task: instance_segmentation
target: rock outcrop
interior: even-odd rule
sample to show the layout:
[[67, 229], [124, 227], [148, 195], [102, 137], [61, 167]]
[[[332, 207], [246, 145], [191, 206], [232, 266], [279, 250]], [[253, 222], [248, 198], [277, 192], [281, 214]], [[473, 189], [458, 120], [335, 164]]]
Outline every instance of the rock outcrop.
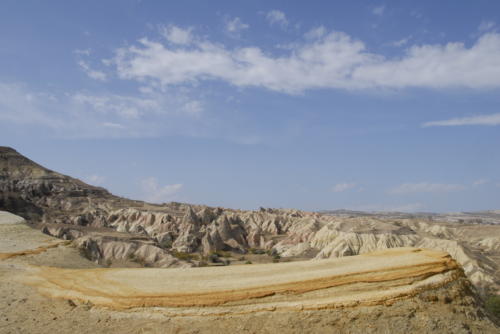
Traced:
[[29, 281], [43, 293], [55, 297], [62, 296], [76, 300], [89, 301], [94, 304], [119, 309], [143, 307], [167, 307], [169, 313], [183, 315], [210, 315], [277, 310], [295, 311], [382, 304], [389, 305], [398, 300], [412, 297], [420, 293], [453, 284], [468, 284], [459, 266], [447, 253], [411, 248], [399, 248], [340, 259], [246, 266], [235, 266], [220, 268], [200, 268], [183, 270], [143, 269], [107, 269], [99, 270], [44, 268], [35, 269]]

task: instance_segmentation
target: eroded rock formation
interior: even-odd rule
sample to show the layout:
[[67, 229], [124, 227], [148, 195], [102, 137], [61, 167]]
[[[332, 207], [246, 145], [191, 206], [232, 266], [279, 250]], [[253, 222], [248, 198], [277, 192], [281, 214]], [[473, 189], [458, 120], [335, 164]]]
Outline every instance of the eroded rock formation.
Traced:
[[10, 148], [0, 147], [0, 208], [20, 215], [41, 227], [45, 233], [67, 240], [73, 240], [77, 246], [82, 248], [89, 258], [100, 263], [133, 258], [148, 266], [167, 267], [200, 265], [203, 263], [178, 254], [199, 254], [199, 259], [214, 252], [225, 251], [243, 255], [255, 249], [279, 256], [283, 259], [320, 259], [344, 257], [397, 247], [415, 247], [446, 251], [463, 266], [466, 274], [477, 287], [489, 286], [498, 289], [500, 279], [498, 275], [500, 254], [500, 226], [490, 225], [473, 229], [470, 224], [438, 222], [421, 219], [380, 219], [375, 216], [359, 217], [339, 217], [295, 210], [262, 209], [255, 211], [245, 211], [175, 203], [155, 205], [114, 196], [104, 189], [88, 185], [78, 180], [49, 170], [29, 160]]

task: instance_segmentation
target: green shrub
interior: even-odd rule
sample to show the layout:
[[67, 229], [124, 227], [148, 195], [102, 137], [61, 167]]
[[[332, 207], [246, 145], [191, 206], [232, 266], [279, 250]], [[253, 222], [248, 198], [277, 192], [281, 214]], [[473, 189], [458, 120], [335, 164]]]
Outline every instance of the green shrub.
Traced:
[[210, 261], [212, 263], [218, 263], [220, 262], [219, 255], [216, 253], [212, 253], [207, 256], [208, 261]]
[[177, 258], [177, 259], [186, 261], [197, 260], [199, 259], [198, 255], [194, 254], [190, 254], [190, 253], [174, 251], [173, 253], [172, 251], [172, 255]]
[[266, 252], [265, 250], [257, 248], [249, 248], [248, 252], [249, 251], [252, 254], [256, 254], [260, 255], [261, 254], [265, 254]]
[[246, 264], [251, 264], [253, 263], [249, 260], [244, 263]]
[[488, 311], [493, 314], [497, 317], [500, 318], [500, 295], [490, 295], [486, 300], [485, 306]]

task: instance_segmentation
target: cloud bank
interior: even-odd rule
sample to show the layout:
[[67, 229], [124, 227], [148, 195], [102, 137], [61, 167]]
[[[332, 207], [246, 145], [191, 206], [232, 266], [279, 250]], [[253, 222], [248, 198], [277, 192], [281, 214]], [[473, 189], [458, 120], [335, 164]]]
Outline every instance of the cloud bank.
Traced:
[[343, 192], [354, 188], [358, 184], [354, 183], [339, 183], [332, 187], [332, 191], [335, 192]]
[[[351, 90], [421, 88], [436, 89], [459, 88], [480, 89], [500, 87], [500, 33], [485, 33], [469, 47], [461, 43], [449, 43], [442, 45], [414, 45], [407, 48], [403, 56], [390, 58], [369, 51], [363, 42], [341, 32], [317, 34], [299, 43], [295, 43], [285, 55], [274, 55], [255, 46], [232, 48], [206, 40], [197, 39], [188, 46], [178, 43], [174, 45], [166, 44], [143, 37], [134, 45], [117, 49], [113, 62], [120, 78], [141, 81], [148, 81], [165, 86], [184, 84], [195, 84], [202, 81], [219, 80], [238, 87], [258, 87], [290, 94], [299, 94], [307, 90], [320, 89], [338, 89]], [[181, 28], [170, 27], [171, 31]]]
[[402, 184], [390, 190], [389, 193], [396, 194], [424, 193], [443, 193], [464, 190], [465, 186], [457, 184], [448, 184], [434, 183], [422, 182], [420, 183], [408, 183]]

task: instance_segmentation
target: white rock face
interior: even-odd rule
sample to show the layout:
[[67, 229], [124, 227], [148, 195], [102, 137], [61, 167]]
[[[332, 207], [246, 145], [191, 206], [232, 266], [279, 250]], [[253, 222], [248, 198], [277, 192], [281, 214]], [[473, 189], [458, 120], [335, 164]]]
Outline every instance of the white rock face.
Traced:
[[[114, 227], [117, 231], [139, 233], [156, 241], [160, 246], [187, 253], [200, 252], [206, 254], [220, 250], [227, 250], [244, 253], [250, 248], [274, 249], [281, 257], [311, 257], [315, 259], [334, 258], [356, 255], [396, 247], [420, 247], [446, 251], [462, 264], [466, 273], [475, 284], [493, 283], [495, 268], [486, 266], [484, 261], [471, 251], [468, 244], [460, 241], [462, 232], [456, 228], [424, 221], [405, 220], [393, 222], [370, 218], [344, 219], [293, 210], [278, 210], [242, 211], [215, 209], [204, 207], [197, 212], [190, 206], [182, 216], [175, 216], [165, 213], [125, 209], [113, 211], [107, 219], [109, 227]], [[500, 237], [491, 237], [479, 240], [474, 244], [487, 250], [498, 251], [500, 247]]]
[[180, 261], [164, 250], [152, 244], [141, 242], [135, 242], [128, 240], [112, 239], [104, 237], [99, 237], [88, 235], [75, 240], [75, 245], [86, 251], [86, 256], [90, 259], [95, 261], [102, 262], [118, 260], [123, 260], [136, 261], [143, 265], [166, 268], [171, 267], [192, 267], [193, 265]]
[[18, 216], [6, 211], [0, 211], [0, 224], [20, 224], [25, 223], [25, 219], [19, 216]]

